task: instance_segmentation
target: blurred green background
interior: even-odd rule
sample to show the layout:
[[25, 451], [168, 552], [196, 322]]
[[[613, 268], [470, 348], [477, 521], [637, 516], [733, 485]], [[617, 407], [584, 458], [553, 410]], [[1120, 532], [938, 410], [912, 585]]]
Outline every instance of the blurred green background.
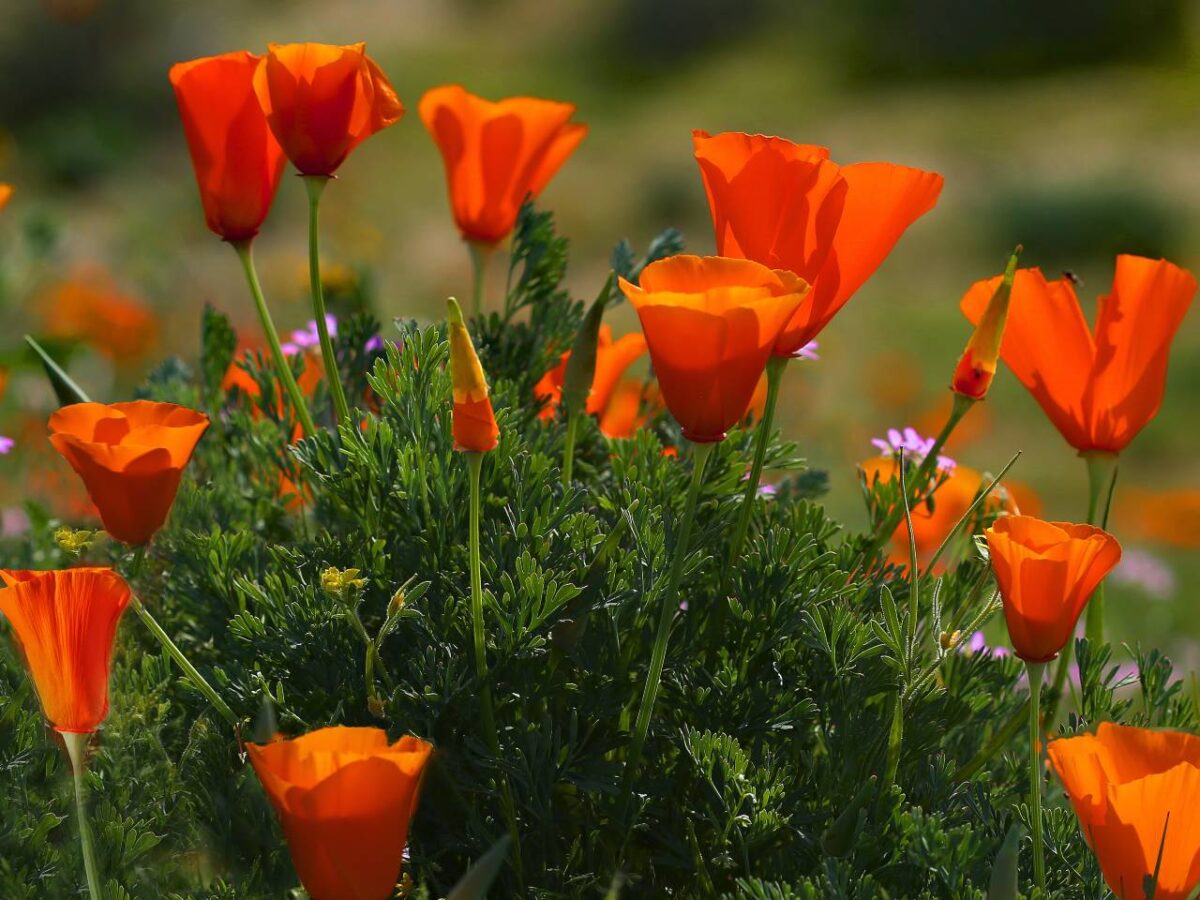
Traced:
[[[830, 505], [852, 527], [864, 521], [853, 464], [873, 453], [868, 440], [893, 425], [936, 430], [951, 369], [969, 332], [956, 303], [971, 281], [998, 273], [1012, 245], [1024, 242], [1023, 264], [1078, 273], [1088, 300], [1107, 290], [1117, 251], [1162, 256], [1200, 271], [1200, 5], [1179, 0], [974, 0], [794, 2], [787, 0], [340, 0], [335, 4], [305, 0], [9, 0], [0, 9], [0, 180], [16, 185], [16, 196], [0, 217], [0, 297], [8, 387], [0, 414], [0, 433], [44, 446], [44, 417], [53, 400], [18, 345], [21, 332], [62, 333], [65, 282], [130, 298], [133, 309], [112, 321], [84, 323], [101, 346], [131, 328], [141, 336], [119, 364], [84, 346], [71, 354], [71, 370], [100, 397], [121, 397], [168, 352], [196, 355], [200, 307], [212, 302], [253, 336], [254, 316], [233, 253], [206, 231], [166, 72], [174, 61], [277, 41], [367, 42], [410, 110], [400, 123], [357, 148], [323, 203], [325, 259], [368, 288], [378, 317], [437, 315], [446, 294], [469, 292], [469, 265], [449, 217], [439, 159], [414, 110], [424, 89], [453, 80], [489, 97], [531, 94], [573, 101], [592, 133], [543, 195], [574, 247], [570, 282], [579, 297], [592, 297], [605, 276], [610, 248], [624, 236], [640, 247], [667, 225], [682, 227], [692, 252], [714, 250], [705, 200], [691, 152], [691, 129], [757, 131], [830, 146], [836, 161], [888, 160], [940, 171], [947, 179], [942, 199], [821, 337], [821, 361], [791, 365], [782, 403], [783, 425], [816, 466], [830, 471]], [[1166, 645], [1190, 668], [1200, 662], [1194, 595], [1200, 584], [1200, 503], [1200, 462], [1195, 451], [1200, 389], [1200, 314], [1192, 313], [1175, 343], [1164, 410], [1124, 455], [1114, 528], [1135, 562], [1109, 599], [1115, 637]], [[1013, 475], [1040, 494], [1046, 518], [1082, 519], [1085, 509], [1085, 469], [1011, 375], [1003, 372], [987, 403], [975, 411], [952, 455], [976, 468], [997, 470], [1017, 449], [1024, 453]], [[269, 298], [284, 331], [308, 320], [302, 187], [289, 176], [256, 248]], [[30, 489], [52, 493], [64, 469], [19, 476], [19, 452], [3, 459], [5, 528], [22, 524], [13, 508]], [[612, 319], [618, 333], [637, 327], [628, 308]], [[1133, 489], [1163, 494], [1162, 511]]]

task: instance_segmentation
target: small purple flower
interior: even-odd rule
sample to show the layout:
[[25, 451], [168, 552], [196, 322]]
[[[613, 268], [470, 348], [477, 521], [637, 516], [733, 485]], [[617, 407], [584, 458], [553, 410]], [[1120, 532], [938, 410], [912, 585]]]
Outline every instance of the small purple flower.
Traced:
[[1114, 582], [1136, 588], [1153, 598], [1163, 600], [1169, 599], [1176, 594], [1177, 580], [1174, 572], [1167, 563], [1154, 555], [1143, 550], [1132, 548], [1125, 550], [1119, 563], [1110, 575]]
[[372, 353], [383, 350], [384, 344], [382, 337], [379, 335], [375, 335], [368, 340], [364, 346], [364, 350], [368, 353]]
[[[912, 459], [919, 463], [925, 459], [933, 448], [936, 439], [923, 437], [911, 425], [902, 430], [894, 428], [888, 430], [886, 438], [875, 438], [870, 441], [885, 456], [898, 455], [902, 450], [910, 460]], [[938, 468], [945, 472], [951, 472], [956, 466], [956, 461], [943, 455], [937, 457]]]
[[820, 358], [818, 354], [819, 344], [817, 340], [812, 340], [793, 353], [791, 358], [813, 361], [819, 361]]
[[15, 445], [15, 439], [0, 435], [0, 455], [7, 454], [12, 451]]
[[984, 653], [996, 658], [1008, 656], [1010, 651], [1006, 647], [999, 646], [992, 648], [987, 643], [983, 631], [976, 631], [971, 636], [969, 640], [958, 645], [960, 652], [979, 653]]
[[759, 485], [757, 493], [761, 497], [773, 497], [778, 493], [778, 489], [776, 485], [769, 483], [763, 483]]
[[0, 533], [7, 537], [18, 536], [27, 532], [31, 526], [30, 519], [23, 508], [15, 506], [9, 506], [0, 511]]
[[[319, 346], [320, 338], [315, 320], [310, 320], [304, 329], [298, 329], [291, 332], [292, 341], [282, 344], [282, 350], [287, 355], [295, 355], [305, 349]], [[325, 317], [326, 325], [331, 338], [336, 337], [338, 332], [336, 316], [327, 313]]]

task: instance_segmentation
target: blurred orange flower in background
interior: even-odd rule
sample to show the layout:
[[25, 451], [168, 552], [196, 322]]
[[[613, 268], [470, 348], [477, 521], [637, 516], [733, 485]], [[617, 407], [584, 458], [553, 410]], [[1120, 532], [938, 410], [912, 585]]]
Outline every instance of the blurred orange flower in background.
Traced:
[[1117, 505], [1117, 516], [1129, 531], [1144, 539], [1182, 548], [1200, 548], [1200, 489], [1181, 489], [1157, 492], [1134, 488], [1126, 491]]
[[[1196, 279], [1187, 271], [1167, 261], [1120, 254], [1117, 258], [1112, 293], [1100, 298], [1095, 326], [1090, 328], [1069, 277], [1049, 282], [1038, 268], [1017, 270], [1001, 352], [1002, 358], [1036, 400], [1068, 443], [1077, 450], [1119, 453], [1157, 413], [1163, 397], [1170, 345], [1196, 290]], [[973, 284], [961, 300], [961, 307], [968, 320], [977, 323], [1002, 276]]]
[[7, 205], [13, 196], [14, 190], [11, 184], [0, 182], [0, 210], [3, 210]]
[[587, 126], [569, 121], [577, 109], [573, 104], [529, 97], [512, 97], [494, 103], [471, 93], [459, 85], [446, 85], [428, 90], [419, 103], [419, 114], [442, 154], [454, 220], [464, 240], [491, 245], [503, 239], [513, 228], [525, 197], [539, 194], [587, 134]]
[[744, 416], [781, 328], [806, 298], [810, 286], [791, 272], [771, 269], [750, 260], [680, 255], [653, 262], [642, 271], [639, 286], [620, 278], [618, 285], [638, 311], [664, 401], [689, 440], [700, 442], [719, 441]]
[[490, 400], [487, 382], [460, 309], [452, 298], [449, 302], [449, 325], [450, 363], [453, 397], [452, 428], [456, 447], [461, 450], [475, 452], [487, 452], [497, 447], [499, 432]]
[[1080, 615], [1095, 589], [1121, 558], [1121, 548], [1116, 539], [1102, 529], [1087, 525], [1045, 521], [1029, 516], [1003, 516], [986, 531], [991, 563], [1002, 599], [1009, 636], [1016, 655], [1028, 662], [1046, 662], [1055, 658], [1070, 638]]
[[[614, 341], [610, 327], [602, 324], [598, 335], [595, 372], [585, 411], [590, 415], [602, 415], [608, 407], [619, 382], [630, 365], [646, 352], [646, 341], [641, 333], [627, 334]], [[571, 355], [569, 351], [561, 355], [559, 364], [544, 375], [535, 386], [534, 391], [537, 398], [546, 402], [539, 415], [543, 419], [553, 418], [560, 403], [567, 363]]]
[[111, 568], [80, 568], [44, 571], [0, 570], [4, 586], [0, 591], [0, 611], [10, 623], [23, 652], [46, 717], [59, 732], [90, 732], [96, 730], [108, 713], [108, 689], [113, 643], [120, 618], [131, 599], [129, 587]]
[[1046, 752], [1059, 776], [1075, 810], [1084, 838], [1092, 848], [1108, 885], [1118, 898], [1144, 898], [1144, 880], [1157, 872], [1155, 900], [1185, 900], [1200, 883], [1200, 738], [1183, 732], [1137, 728], [1102, 722], [1095, 733], [1050, 741]]
[[269, 125], [285, 154], [302, 175], [332, 175], [356, 146], [373, 134], [399, 121], [405, 109], [383, 71], [365, 52], [365, 43], [342, 46], [319, 43], [270, 44], [268, 54], [261, 60], [254, 75], [254, 88]]
[[146, 543], [163, 524], [175, 499], [182, 472], [210, 421], [204, 414], [173, 404], [141, 400], [114, 404], [82, 403], [62, 407], [49, 417], [50, 441], [83, 480], [88, 493], [98, 509], [106, 531], [116, 539], [132, 546]]
[[234, 241], [253, 239], [267, 216], [284, 169], [284, 154], [270, 130], [254, 90], [253, 79], [261, 58], [244, 50], [175, 64], [169, 73], [189, 147], [208, 227], [225, 240]]
[[54, 285], [38, 304], [44, 323], [45, 332], [51, 337], [85, 343], [97, 349], [118, 365], [131, 364], [144, 357], [156, 345], [159, 334], [159, 323], [155, 313], [141, 301], [118, 290], [110, 275], [101, 270], [85, 268], [78, 271], [70, 278]]
[[728, 132], [715, 135], [695, 130], [692, 142], [708, 198], [719, 255], [752, 259], [769, 267], [789, 270], [812, 284], [812, 296], [785, 327], [773, 351], [776, 356], [791, 356], [813, 340], [882, 263], [907, 228], [935, 205], [943, 185], [942, 175], [888, 163], [837, 164], [830, 161], [828, 148], [791, 142], [781, 138]]
[[246, 744], [248, 756], [281, 822], [296, 871], [313, 900], [385, 900], [392, 895], [400, 875], [409, 826], [416, 809], [422, 773], [433, 746], [415, 737], [404, 737], [389, 746], [386, 732], [377, 728], [328, 727], [292, 740], [278, 740], [266, 745]]

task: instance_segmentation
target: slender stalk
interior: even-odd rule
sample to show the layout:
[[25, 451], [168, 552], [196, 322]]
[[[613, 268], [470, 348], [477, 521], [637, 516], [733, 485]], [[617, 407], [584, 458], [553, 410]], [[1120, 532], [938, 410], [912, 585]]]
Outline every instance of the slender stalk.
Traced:
[[91, 900], [101, 900], [100, 882], [86, 806], [84, 776], [86, 764], [86, 751], [91, 733], [73, 732], [63, 732], [62, 736], [71, 762], [77, 813], [87, 884]]
[[1031, 829], [1033, 840], [1033, 853], [1035, 881], [1040, 891], [1045, 892], [1045, 868], [1043, 838], [1041, 797], [1042, 785], [1042, 772], [1040, 762], [1040, 693], [1045, 663], [1026, 662], [1030, 691], [1029, 723], [1030, 802]]
[[678, 525], [674, 553], [661, 599], [660, 615], [650, 665], [639, 708], [625, 769], [625, 795], [628, 803], [641, 758], [650, 721], [660, 686], [671, 626], [677, 607], [676, 598], [688, 550], [688, 546], [707, 460], [713, 448], [712, 443], [693, 443], [693, 472], [683, 512]]
[[473, 316], [477, 318], [482, 315], [485, 296], [486, 269], [494, 251], [494, 246], [474, 241], [468, 241], [468, 247], [471, 259], [473, 272]]
[[770, 440], [783, 374], [789, 361], [788, 357], [772, 356], [766, 365], [767, 393], [763, 416], [756, 428], [754, 455], [731, 543], [728, 571], [740, 561], [743, 545], [746, 539], [764, 465], [766, 450]]
[[562, 475], [563, 486], [568, 486], [572, 480], [574, 452], [577, 436], [578, 425], [581, 413], [577, 411], [568, 414], [566, 426]]
[[390, 692], [394, 689], [394, 683], [388, 670], [379, 655], [377, 646], [367, 631], [356, 609], [348, 605], [348, 617], [365, 644], [366, 648], [365, 673], [368, 693], [374, 697], [375, 692], [374, 681], [374, 674], [377, 670], [386, 689]]
[[[1088, 524], [1099, 524], [1102, 499], [1107, 495], [1111, 502], [1110, 490], [1115, 477], [1118, 460], [1117, 454], [1099, 453], [1082, 454], [1087, 466], [1089, 490], [1088, 513]], [[1087, 607], [1085, 633], [1089, 643], [1099, 646], [1104, 640], [1104, 592], [1102, 583], [1094, 593]], [[1104, 520], [1107, 519], [1107, 502], [1105, 502]]]
[[241, 262], [250, 291], [254, 300], [261, 324], [267, 339], [278, 376], [288, 395], [297, 417], [301, 423], [306, 435], [314, 434], [316, 429], [311, 413], [301, 390], [283, 353], [278, 334], [267, 306], [253, 260], [250, 240], [231, 242]]
[[135, 597], [132, 602], [132, 606], [145, 625], [192, 683], [209, 701], [221, 716], [235, 729], [239, 726], [239, 719], [203, 676], [192, 664], [139, 599]]
[[318, 175], [303, 176], [309, 200], [309, 262], [310, 284], [314, 314], [325, 371], [338, 422], [342, 423], [349, 419], [350, 414], [326, 320], [326, 312], [320, 271], [319, 248], [319, 209], [320, 199], [329, 177]]

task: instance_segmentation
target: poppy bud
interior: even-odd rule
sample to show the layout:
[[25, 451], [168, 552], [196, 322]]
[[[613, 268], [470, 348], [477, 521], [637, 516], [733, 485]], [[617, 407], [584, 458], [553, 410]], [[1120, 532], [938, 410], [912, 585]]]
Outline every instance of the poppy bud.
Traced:
[[489, 397], [487, 382], [457, 301], [450, 297], [448, 304], [451, 379], [453, 390], [453, 435], [457, 449], [474, 452], [487, 452], [497, 447], [499, 431]]
[[1019, 244], [1010, 257], [1003, 277], [993, 293], [982, 316], [957, 365], [952, 380], [951, 389], [957, 393], [975, 400], [983, 400], [994, 378], [1000, 354], [1000, 349], [1008, 312], [1017, 263], [1022, 248]]

